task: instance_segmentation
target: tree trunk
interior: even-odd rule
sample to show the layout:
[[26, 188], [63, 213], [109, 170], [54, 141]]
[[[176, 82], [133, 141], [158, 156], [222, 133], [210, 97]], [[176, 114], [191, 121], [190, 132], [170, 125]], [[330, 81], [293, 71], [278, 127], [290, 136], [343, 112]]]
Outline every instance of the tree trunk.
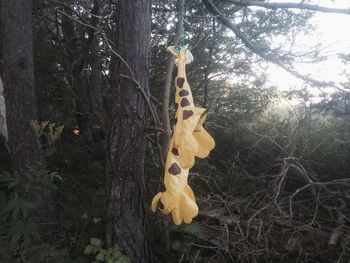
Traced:
[[[91, 39], [94, 31], [91, 29], [92, 33], [87, 40], [81, 40], [83, 39], [79, 34], [75, 25], [75, 21], [66, 15], [62, 15], [62, 26], [63, 40], [66, 56], [64, 62], [67, 74], [67, 79], [70, 87], [74, 92], [74, 96], [73, 100], [74, 104], [74, 112], [76, 121], [81, 133], [86, 139], [90, 140], [90, 129], [92, 126], [91, 109], [89, 99], [89, 92], [84, 77], [84, 72], [89, 54]], [[64, 8], [64, 12], [73, 18], [73, 14], [72, 10], [74, 5], [73, 1], [68, 1], [66, 6]]]
[[[103, 69], [102, 61], [100, 53], [100, 42], [101, 40], [97, 31], [98, 30], [93, 30], [90, 34], [91, 42], [91, 46], [90, 59], [91, 73], [89, 85], [90, 103], [93, 110], [96, 118], [104, 134], [107, 132], [109, 124], [108, 118], [109, 118], [108, 114], [104, 107], [102, 91], [102, 67]], [[100, 23], [101, 9], [100, 0], [94, 0], [94, 5], [92, 11], [91, 23], [93, 27], [98, 28], [100, 27]]]
[[[3, 31], [4, 81], [4, 91], [6, 106], [6, 114], [8, 134], [8, 143], [14, 171], [21, 174], [29, 168], [36, 168], [40, 169], [44, 167], [44, 161], [43, 152], [39, 141], [31, 125], [31, 121], [37, 120], [37, 108], [34, 76], [34, 72], [32, 34], [32, 3], [28, 0], [5, 0], [3, 3]], [[32, 217], [40, 225], [41, 235], [42, 239], [47, 242], [52, 241], [57, 236], [58, 226], [53, 206], [50, 198], [50, 194], [47, 189], [42, 189], [41, 195], [42, 201], [39, 208], [33, 211]]]
[[145, 185], [144, 170], [145, 137], [144, 133], [145, 123], [145, 112], [146, 104], [145, 99], [137, 88], [136, 82], [120, 75], [126, 75], [133, 78], [140, 84], [142, 89], [148, 94], [148, 77], [151, 11], [151, 0], [141, 0], [137, 1], [121, 0], [119, 4], [119, 13], [118, 52], [128, 64], [132, 73], [121, 60], [114, 56], [112, 61], [111, 82], [114, 103], [113, 116], [108, 135], [107, 166], [107, 226], [106, 233], [108, 246], [118, 244], [122, 246], [127, 256], [131, 258], [132, 262], [148, 262], [144, 226], [146, 214], [143, 202], [143, 194]]
[[38, 163], [43, 163], [43, 153], [38, 139], [32, 127], [30, 121], [37, 120], [36, 99], [34, 81], [33, 46], [32, 45], [32, 22], [31, 1], [11, 0], [5, 0], [3, 3], [3, 33], [4, 65], [4, 92], [6, 104], [6, 114], [8, 129], [8, 138], [14, 170], [20, 172], [24, 170], [29, 166], [32, 166]]
[[209, 72], [208, 66], [205, 66], [204, 73], [204, 96], [203, 103], [202, 107], [205, 108], [207, 107], [208, 99], [208, 93], [209, 81], [208, 76], [209, 76], [208, 72]]
[[6, 120], [6, 111], [5, 102], [4, 98], [3, 85], [1, 77], [0, 78], [0, 135], [4, 137], [6, 142], [8, 138]]

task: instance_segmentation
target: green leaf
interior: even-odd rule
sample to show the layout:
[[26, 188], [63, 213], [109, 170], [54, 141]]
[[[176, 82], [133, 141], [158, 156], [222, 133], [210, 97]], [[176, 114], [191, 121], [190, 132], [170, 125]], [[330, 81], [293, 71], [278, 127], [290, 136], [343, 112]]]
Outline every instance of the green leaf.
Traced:
[[121, 252], [119, 251], [114, 251], [113, 254], [113, 258], [118, 259], [122, 256]]
[[94, 249], [92, 245], [89, 245], [85, 248], [84, 253], [84, 254], [88, 254], [92, 253], [93, 249]]
[[16, 187], [18, 184], [19, 183], [17, 179], [15, 179], [8, 184], [8, 189], [10, 189]]
[[117, 262], [120, 263], [131, 263], [130, 259], [128, 257], [124, 255], [122, 255]]
[[56, 172], [52, 172], [50, 175], [52, 179], [56, 178], [57, 179], [60, 181], [63, 181], [63, 178]]
[[113, 250], [118, 251], [122, 251], [122, 249], [119, 245], [115, 245], [113, 249]]
[[98, 255], [97, 253], [96, 260], [101, 261], [103, 262], [105, 258], [104, 254], [100, 253]]
[[96, 247], [100, 247], [101, 245], [101, 240], [100, 240], [96, 238], [91, 238], [90, 240], [90, 244]]
[[101, 218], [93, 218], [93, 221], [95, 224], [101, 221]]
[[81, 217], [81, 219], [87, 219], [88, 217], [87, 213], [84, 213]]

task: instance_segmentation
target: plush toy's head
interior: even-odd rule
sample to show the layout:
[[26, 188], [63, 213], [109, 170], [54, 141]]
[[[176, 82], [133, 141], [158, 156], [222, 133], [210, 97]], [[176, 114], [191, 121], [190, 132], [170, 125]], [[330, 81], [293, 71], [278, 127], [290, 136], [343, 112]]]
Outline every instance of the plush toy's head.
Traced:
[[166, 48], [166, 50], [178, 59], [181, 60], [185, 60], [186, 64], [190, 64], [194, 59], [192, 53], [187, 48], [183, 47], [182, 48], [178, 46], [170, 46]]
[[[180, 56], [181, 50], [181, 48], [177, 46], [169, 46], [166, 48], [166, 52], [167, 51], [177, 58], [181, 57]], [[184, 49], [183, 47], [182, 49]]]

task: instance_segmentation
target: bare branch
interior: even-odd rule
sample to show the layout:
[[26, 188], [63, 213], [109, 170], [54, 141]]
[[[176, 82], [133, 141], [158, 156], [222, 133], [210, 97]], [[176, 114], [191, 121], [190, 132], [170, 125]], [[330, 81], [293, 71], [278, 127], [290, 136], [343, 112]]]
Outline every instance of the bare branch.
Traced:
[[[163, 126], [164, 132], [163, 145], [163, 150], [164, 158], [165, 158], [168, 150], [168, 146], [171, 138], [171, 128], [169, 114], [170, 93], [173, 73], [175, 59], [174, 56], [170, 56], [168, 59], [166, 66], [165, 72], [166, 72], [163, 86], [162, 117]], [[183, 30], [183, 23], [181, 19], [178, 20], [175, 36], [173, 41], [175, 46], [179, 44], [181, 31]]]
[[265, 50], [260, 49], [256, 47], [240, 29], [233, 23], [213, 4], [211, 0], [201, 0], [205, 6], [213, 15], [217, 16], [217, 18], [220, 22], [231, 30], [244, 44], [247, 48], [260, 57], [268, 61], [277, 65], [282, 68], [286, 71], [298, 78], [313, 86], [324, 87], [334, 87], [340, 89], [334, 82], [330, 81], [329, 82], [316, 80], [306, 75], [301, 74], [294, 69], [287, 66], [283, 63], [277, 59], [275, 55], [267, 54]]
[[317, 5], [312, 4], [298, 3], [286, 2], [288, 3], [269, 2], [254, 0], [230, 0], [228, 1], [232, 3], [239, 6], [252, 6], [261, 7], [269, 9], [297, 9], [314, 11], [328, 13], [334, 13], [350, 15], [350, 9], [332, 8], [325, 7]]

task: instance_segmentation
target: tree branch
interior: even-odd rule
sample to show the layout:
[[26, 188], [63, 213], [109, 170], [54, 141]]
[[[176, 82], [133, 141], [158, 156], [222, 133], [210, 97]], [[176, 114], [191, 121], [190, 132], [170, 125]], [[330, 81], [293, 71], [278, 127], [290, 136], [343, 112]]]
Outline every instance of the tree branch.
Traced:
[[317, 5], [300, 3], [295, 3], [289, 2], [285, 3], [271, 2], [267, 2], [255, 0], [229, 0], [229, 2], [239, 6], [252, 6], [261, 7], [269, 9], [297, 9], [314, 11], [328, 13], [334, 13], [350, 15], [350, 9], [330, 8]]
[[[168, 59], [166, 66], [165, 72], [166, 72], [163, 86], [163, 90], [162, 113], [162, 119], [164, 132], [163, 145], [162, 143], [163, 149], [164, 160], [165, 159], [166, 159], [168, 148], [169, 143], [171, 138], [171, 129], [169, 113], [170, 94], [174, 65], [175, 60], [174, 56], [171, 55]], [[180, 38], [180, 33], [182, 29], [181, 29], [183, 26], [180, 21], [179, 21], [177, 25], [175, 36], [173, 41], [176, 46], [178, 45]]]
[[209, 11], [211, 13], [216, 16], [219, 21], [224, 25], [230, 29], [244, 44], [247, 48], [260, 57], [268, 61], [277, 65], [296, 77], [303, 80], [307, 83], [313, 86], [324, 87], [334, 87], [340, 90], [340, 88], [336, 86], [334, 82], [327, 82], [323, 81], [315, 80], [306, 75], [304, 75], [289, 67], [284, 64], [280, 61], [275, 58], [276, 56], [270, 55], [272, 54], [267, 54], [265, 50], [260, 49], [256, 47], [238, 27], [233, 23], [213, 4], [211, 0], [201, 0], [205, 6]]

